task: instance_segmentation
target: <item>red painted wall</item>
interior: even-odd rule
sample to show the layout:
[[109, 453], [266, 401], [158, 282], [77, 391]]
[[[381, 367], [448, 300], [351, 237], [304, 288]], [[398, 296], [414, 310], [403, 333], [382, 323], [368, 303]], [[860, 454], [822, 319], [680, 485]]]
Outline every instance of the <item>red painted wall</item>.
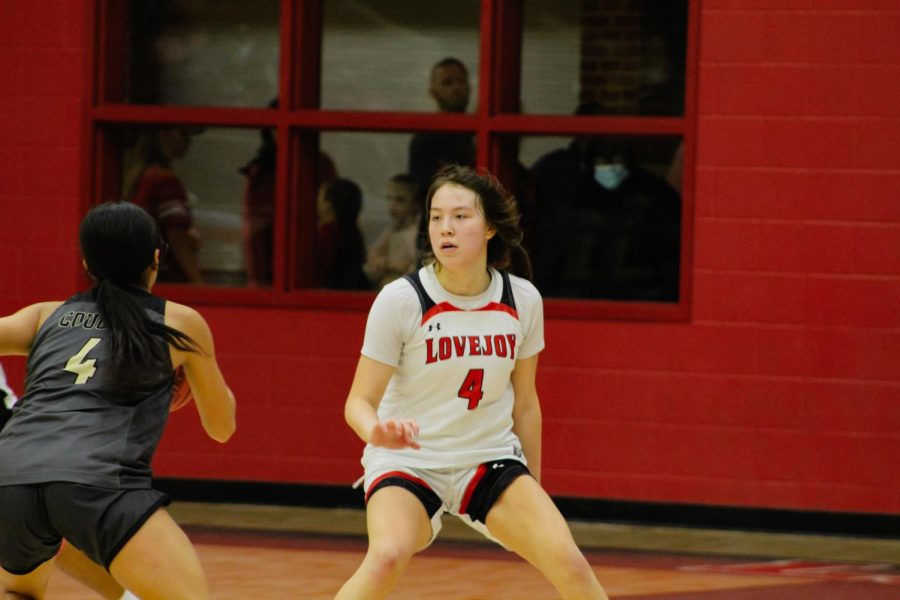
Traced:
[[[900, 6], [891, 0], [705, 0], [701, 18], [692, 318], [687, 323], [551, 320], [546, 325], [547, 345], [538, 379], [545, 416], [545, 484], [554, 495], [741, 506], [900, 514], [900, 205]], [[204, 439], [193, 410], [174, 414], [157, 459], [157, 474], [180, 477], [348, 484], [358, 476], [361, 445], [342, 422], [342, 406], [361, 341], [365, 315], [355, 311], [202, 307], [217, 337], [222, 365], [239, 399], [239, 433], [224, 447]], [[69, 296], [80, 280], [75, 236], [83, 183], [82, 80], [86, 63], [85, 16], [81, 2], [64, 0], [0, 1], [0, 181], [0, 315], [32, 301]], [[16, 385], [21, 385], [23, 360], [3, 359]]]

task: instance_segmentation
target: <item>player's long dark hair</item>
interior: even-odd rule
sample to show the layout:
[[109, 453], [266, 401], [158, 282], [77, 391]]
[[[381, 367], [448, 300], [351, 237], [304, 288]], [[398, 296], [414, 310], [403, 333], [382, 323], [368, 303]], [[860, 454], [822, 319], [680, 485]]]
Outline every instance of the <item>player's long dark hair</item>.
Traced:
[[[496, 178], [485, 171], [480, 173], [473, 168], [459, 165], [450, 165], [439, 171], [434, 177], [427, 193], [425, 207], [425, 216], [429, 215], [433, 196], [440, 187], [446, 184], [453, 184], [472, 190], [480, 202], [486, 222], [497, 233], [488, 241], [487, 254], [487, 264], [497, 269], [506, 270], [530, 280], [533, 276], [530, 259], [522, 244], [523, 232], [520, 225], [521, 216], [516, 199], [507, 192]], [[422, 262], [426, 264], [433, 263], [436, 259], [429, 239], [422, 252]]]
[[154, 219], [140, 207], [129, 202], [103, 203], [92, 208], [82, 221], [79, 234], [82, 253], [90, 275], [96, 282], [94, 296], [105, 326], [110, 333], [110, 354], [114, 379], [133, 378], [148, 364], [165, 364], [169, 361], [167, 345], [158, 343], [160, 339], [183, 351], [199, 351], [199, 346], [191, 337], [163, 323], [152, 320], [139, 301], [135, 292], [141, 288], [144, 273], [154, 260], [154, 252], [164, 244]]

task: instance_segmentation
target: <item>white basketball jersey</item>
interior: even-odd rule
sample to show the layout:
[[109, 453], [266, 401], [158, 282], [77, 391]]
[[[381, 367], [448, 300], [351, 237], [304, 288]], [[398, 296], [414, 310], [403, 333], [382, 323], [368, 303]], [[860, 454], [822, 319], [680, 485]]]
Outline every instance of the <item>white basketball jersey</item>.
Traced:
[[498, 458], [515, 457], [523, 460], [520, 442], [512, 430], [514, 394], [510, 377], [517, 360], [531, 357], [544, 349], [542, 299], [535, 287], [526, 280], [490, 269], [491, 283], [485, 292], [477, 296], [458, 296], [448, 293], [438, 282], [432, 266], [426, 266], [415, 275], [392, 282], [379, 293], [369, 314], [362, 355], [397, 368], [377, 409], [380, 420], [414, 418], [420, 426], [419, 449], [389, 450], [368, 445], [363, 456], [363, 464], [370, 467], [386, 464], [399, 464], [420, 468], [446, 468], [478, 464]]
[[8, 385], [5, 374], [1, 365], [0, 367], [0, 398], [7, 409], [11, 409], [18, 399], [12, 390]]

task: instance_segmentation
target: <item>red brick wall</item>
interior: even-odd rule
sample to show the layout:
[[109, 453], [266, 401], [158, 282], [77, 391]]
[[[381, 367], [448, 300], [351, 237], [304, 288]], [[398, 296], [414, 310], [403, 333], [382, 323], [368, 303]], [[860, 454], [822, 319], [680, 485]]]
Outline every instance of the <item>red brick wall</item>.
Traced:
[[580, 102], [593, 101], [600, 103], [605, 114], [636, 115], [682, 115], [682, 103], [678, 101], [684, 91], [683, 70], [685, 57], [684, 26], [686, 20], [685, 3], [675, 0], [663, 4], [649, 0], [580, 0], [581, 28], [580, 95]]
[[[539, 383], [545, 418], [545, 483], [553, 494], [620, 499], [900, 514], [900, 484], [894, 472], [900, 449], [900, 137], [900, 8], [892, 1], [705, 0], [700, 23], [699, 109], [692, 317], [686, 324], [548, 320]], [[203, 439], [194, 411], [174, 414], [157, 458], [157, 472], [167, 476], [348, 484], [357, 476], [360, 445], [342, 422], [342, 408], [361, 340], [365, 317], [361, 312], [201, 306], [215, 333], [223, 367], [239, 399], [239, 433], [224, 447]], [[69, 295], [79, 279], [75, 234], [81, 198], [81, 80], [86, 62], [81, 2], [0, 0], [0, 44], [3, 50], [0, 95], [0, 311], [4, 315], [26, 302]], [[21, 385], [22, 359], [3, 359]]]
[[74, 233], [78, 217], [81, 149], [83, 65], [86, 59], [83, 36], [83, 8], [80, 2], [67, 0], [28, 2], [1, 0], [0, 5], [0, 106], [0, 262], [0, 305], [8, 310], [26, 303], [70, 292], [74, 279], [73, 268], [77, 263], [77, 251]]
[[638, 114], [638, 93], [641, 82], [640, 78], [642, 41], [641, 18], [644, 3], [639, 1], [619, 0], [583, 0], [582, 5], [582, 28], [580, 77], [581, 101], [599, 101], [610, 114]]

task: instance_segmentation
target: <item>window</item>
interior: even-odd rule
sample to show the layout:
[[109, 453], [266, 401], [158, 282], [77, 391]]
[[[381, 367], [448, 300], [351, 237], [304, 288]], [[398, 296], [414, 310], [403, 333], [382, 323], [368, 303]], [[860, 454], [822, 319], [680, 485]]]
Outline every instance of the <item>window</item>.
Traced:
[[547, 300], [547, 315], [560, 317], [678, 319], [688, 315], [694, 108], [693, 88], [697, 5], [687, 0], [465, 0], [449, 3], [411, 3], [400, 0], [241, 1], [163, 0], [156, 2], [95, 0], [97, 54], [92, 76], [94, 99], [86, 117], [93, 134], [89, 203], [112, 199], [136, 200], [155, 212], [174, 250], [164, 292], [175, 299], [306, 306], [367, 307], [373, 291], [404, 271], [422, 238], [417, 224], [422, 190], [439, 164], [456, 161], [490, 169], [519, 199], [537, 284]]

